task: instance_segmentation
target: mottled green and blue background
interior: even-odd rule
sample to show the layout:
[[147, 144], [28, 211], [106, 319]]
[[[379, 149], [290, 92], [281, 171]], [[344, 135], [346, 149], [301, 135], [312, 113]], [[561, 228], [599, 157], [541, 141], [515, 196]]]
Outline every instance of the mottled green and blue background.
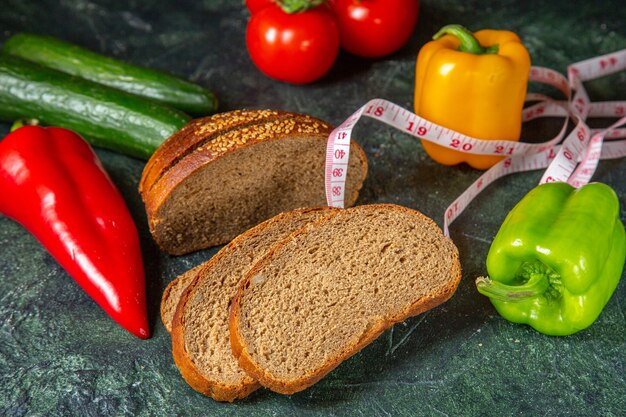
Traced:
[[[482, 194], [450, 229], [460, 251], [464, 277], [456, 295], [442, 306], [394, 327], [311, 389], [289, 397], [262, 390], [233, 405], [218, 403], [191, 390], [179, 375], [171, 356], [170, 338], [159, 319], [158, 306], [163, 288], [178, 274], [215, 254], [218, 248], [182, 257], [171, 257], [161, 253], [151, 240], [137, 187], [144, 163], [100, 149], [97, 153], [126, 198], [141, 234], [147, 274], [147, 288], [152, 338], [142, 342], [115, 324], [75, 283], [21, 226], [0, 215], [0, 415], [15, 416], [305, 416], [309, 415], [412, 416], [625, 416], [626, 412], [626, 284], [624, 278], [597, 322], [589, 329], [567, 338], [546, 337], [527, 327], [510, 324], [498, 316], [488, 301], [474, 290], [474, 277], [485, 273], [484, 261], [490, 242], [509, 209], [538, 182], [541, 172], [524, 173], [499, 180]], [[21, 30], [53, 35], [130, 62], [167, 70], [216, 90], [223, 110], [243, 108], [274, 108], [307, 113], [338, 124], [369, 99], [383, 97], [411, 109], [415, 58], [420, 47], [445, 23], [460, 23], [474, 30], [489, 27], [517, 31], [529, 50], [534, 64], [565, 72], [567, 64], [626, 47], [626, 8], [623, 1], [422, 1], [417, 31], [400, 52], [375, 62], [342, 54], [327, 77], [310, 86], [291, 86], [267, 79], [255, 69], [245, 50], [245, 26], [249, 15], [240, 0], [169, 1], [49, 0], [3, 0], [0, 9], [0, 41]], [[441, 222], [445, 207], [480, 175], [466, 166], [442, 167], [429, 160], [417, 141], [380, 123], [364, 119], [354, 133], [370, 158], [370, 172], [359, 203], [392, 202], [415, 208]], [[626, 72], [586, 84], [593, 100], [626, 100]], [[626, 207], [626, 160], [603, 161], [593, 179], [613, 186]], [[544, 140], [558, 131], [559, 121], [541, 120], [523, 126], [525, 139]], [[9, 124], [0, 124], [0, 134], [8, 133]]]

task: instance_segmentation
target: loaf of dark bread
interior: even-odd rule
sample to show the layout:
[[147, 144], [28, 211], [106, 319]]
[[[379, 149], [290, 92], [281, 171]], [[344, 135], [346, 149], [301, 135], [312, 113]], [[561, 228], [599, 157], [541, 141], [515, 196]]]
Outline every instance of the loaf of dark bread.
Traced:
[[[325, 152], [328, 136], [334, 127], [310, 116], [286, 112], [250, 110], [229, 112], [195, 120], [165, 141], [148, 162], [143, 173], [139, 189], [146, 208], [151, 233], [161, 248], [171, 254], [178, 255], [225, 243], [246, 230], [279, 213], [302, 207], [317, 207], [326, 205], [324, 185]], [[346, 206], [354, 205], [367, 172], [367, 162], [364, 151], [352, 141], [346, 189]]]
[[371, 342], [392, 325], [441, 304], [452, 296], [460, 281], [461, 271], [457, 249], [432, 220], [416, 211], [393, 205], [370, 205], [341, 210], [306, 226], [269, 250], [248, 272], [232, 302], [229, 323], [231, 345], [242, 369], [262, 385], [280, 393], [290, 394], [304, 389], [316, 382], [342, 362]]

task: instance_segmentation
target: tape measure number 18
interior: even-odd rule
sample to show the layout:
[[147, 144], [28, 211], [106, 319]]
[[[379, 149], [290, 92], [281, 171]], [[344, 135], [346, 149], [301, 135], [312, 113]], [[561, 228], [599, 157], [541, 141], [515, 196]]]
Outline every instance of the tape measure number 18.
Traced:
[[[612, 159], [626, 156], [626, 141], [615, 141], [626, 137], [626, 101], [591, 102], [582, 82], [626, 70], [626, 49], [617, 52], [576, 63], [568, 67], [568, 79], [556, 71], [540, 67], [531, 67], [530, 81], [551, 85], [563, 92], [567, 100], [559, 101], [540, 94], [529, 93], [525, 100], [538, 102], [523, 110], [523, 120], [527, 121], [542, 117], [564, 117], [563, 127], [556, 136], [542, 143], [528, 143], [504, 140], [483, 140], [467, 136], [429, 121], [385, 99], [373, 99], [361, 107], [331, 133], [328, 140], [326, 158], [325, 183], [327, 202], [330, 207], [344, 207], [345, 188], [352, 130], [361, 117], [366, 116], [380, 121], [408, 134], [460, 152], [484, 155], [498, 155], [506, 157], [484, 173], [456, 199], [447, 208], [444, 215], [444, 233], [449, 237], [449, 226], [482, 190], [498, 178], [512, 173], [547, 168], [540, 183], [559, 181], [567, 182], [576, 187], [581, 187], [589, 182], [600, 159]], [[606, 117], [619, 118], [613, 125], [603, 129], [592, 129], [586, 124], [587, 117]], [[566, 135], [570, 118], [575, 124], [574, 129]]]

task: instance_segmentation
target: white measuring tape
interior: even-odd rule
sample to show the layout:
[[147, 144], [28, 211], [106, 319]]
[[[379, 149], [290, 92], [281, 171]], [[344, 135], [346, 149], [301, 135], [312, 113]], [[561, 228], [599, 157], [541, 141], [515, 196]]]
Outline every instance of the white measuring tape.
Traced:
[[[532, 67], [529, 76], [530, 81], [551, 85], [561, 91], [568, 100], [558, 101], [541, 94], [529, 93], [525, 100], [539, 102], [524, 109], [522, 120], [527, 121], [542, 117], [564, 117], [564, 123], [558, 135], [548, 141], [533, 144], [506, 140], [483, 140], [467, 136], [429, 121], [385, 99], [373, 99], [360, 108], [330, 134], [327, 146], [325, 180], [327, 202], [330, 207], [344, 207], [345, 188], [352, 130], [362, 116], [371, 117], [415, 137], [426, 140], [459, 152], [484, 155], [501, 155], [505, 158], [485, 172], [446, 209], [444, 216], [444, 234], [449, 237], [449, 226], [481, 191], [498, 178], [512, 173], [547, 168], [540, 183], [559, 181], [566, 182], [577, 188], [589, 183], [600, 159], [613, 159], [626, 156], [626, 141], [614, 141], [626, 136], [626, 101], [591, 102], [582, 83], [626, 69], [626, 49], [620, 51], [576, 63], [568, 67], [568, 79], [556, 71], [540, 67]], [[607, 117], [620, 118], [617, 122], [605, 129], [591, 129], [586, 123], [587, 117]], [[575, 128], [566, 136], [569, 118], [575, 122]]]

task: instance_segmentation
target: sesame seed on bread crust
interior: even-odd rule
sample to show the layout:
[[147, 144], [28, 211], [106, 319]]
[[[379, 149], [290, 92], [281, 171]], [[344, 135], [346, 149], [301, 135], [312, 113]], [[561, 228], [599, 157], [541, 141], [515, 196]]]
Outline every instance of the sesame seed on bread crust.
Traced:
[[236, 110], [228, 112], [215, 114], [210, 116], [193, 120], [174, 135], [166, 140], [155, 152], [146, 165], [140, 184], [140, 192], [148, 191], [172, 164], [196, 148], [199, 144], [210, 142], [221, 134], [240, 127], [251, 126], [283, 117], [287, 118], [291, 117], [289, 112], [270, 110]]

